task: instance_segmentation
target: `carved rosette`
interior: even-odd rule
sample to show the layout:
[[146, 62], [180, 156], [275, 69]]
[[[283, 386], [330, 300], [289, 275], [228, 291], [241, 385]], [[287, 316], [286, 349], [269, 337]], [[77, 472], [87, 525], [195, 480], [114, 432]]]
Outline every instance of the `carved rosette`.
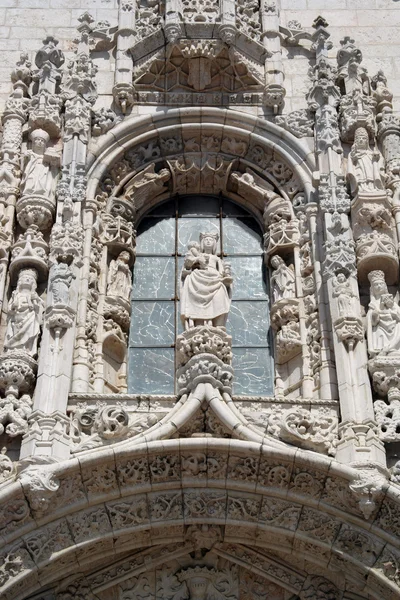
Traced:
[[177, 347], [179, 366], [177, 370], [178, 394], [183, 395], [195, 390], [199, 383], [209, 383], [224, 392], [232, 393], [233, 370], [231, 366], [232, 354], [231, 346], [232, 338], [227, 335], [224, 327], [197, 326], [186, 331], [177, 338]]

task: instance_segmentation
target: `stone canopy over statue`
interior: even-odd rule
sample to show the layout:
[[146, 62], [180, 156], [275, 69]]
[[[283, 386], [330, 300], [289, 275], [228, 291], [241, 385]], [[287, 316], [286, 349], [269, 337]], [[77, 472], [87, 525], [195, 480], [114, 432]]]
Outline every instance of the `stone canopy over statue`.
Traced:
[[217, 233], [200, 233], [200, 243], [190, 242], [185, 258], [182, 272], [181, 307], [181, 317], [186, 330], [200, 325], [219, 326], [224, 326], [230, 309], [232, 280], [230, 266], [217, 256], [217, 245], [219, 237]]

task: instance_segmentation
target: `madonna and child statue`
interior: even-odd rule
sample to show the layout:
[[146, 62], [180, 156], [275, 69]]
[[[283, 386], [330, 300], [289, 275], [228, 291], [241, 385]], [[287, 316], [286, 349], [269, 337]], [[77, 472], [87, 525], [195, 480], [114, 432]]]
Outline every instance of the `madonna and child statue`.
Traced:
[[181, 276], [182, 281], [181, 294], [181, 318], [186, 330], [203, 325], [218, 327], [225, 326], [231, 302], [232, 279], [230, 265], [217, 256], [217, 250], [219, 237], [218, 233], [200, 233], [200, 243], [196, 242], [189, 243]]

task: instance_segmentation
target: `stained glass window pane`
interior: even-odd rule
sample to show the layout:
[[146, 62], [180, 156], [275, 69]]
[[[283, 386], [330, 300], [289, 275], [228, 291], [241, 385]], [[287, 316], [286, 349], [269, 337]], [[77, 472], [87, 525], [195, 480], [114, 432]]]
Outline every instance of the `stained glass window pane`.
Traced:
[[232, 303], [227, 323], [227, 331], [232, 337], [233, 346], [265, 346], [269, 345], [269, 302], [265, 301], [257, 302], [240, 301]]
[[174, 297], [175, 289], [175, 259], [163, 257], [137, 257], [134, 268], [133, 298], [139, 298], [148, 299], [153, 298], [162, 299], [170, 299]]
[[[178, 252], [185, 254], [187, 250], [188, 243], [192, 241], [199, 241], [199, 235], [201, 232], [205, 233], [211, 232], [220, 234], [220, 223], [219, 219], [207, 218], [183, 218], [178, 220]], [[220, 243], [218, 243], [218, 254], [220, 251]]]
[[174, 364], [174, 349], [170, 348], [130, 348], [129, 354], [128, 375], [128, 388], [130, 393], [163, 394], [174, 394], [175, 365]]
[[174, 322], [175, 316], [175, 309], [174, 302], [160, 302], [132, 301], [131, 326], [129, 340], [130, 346], [159, 346], [172, 345], [175, 340], [175, 326]]
[[137, 240], [137, 254], [174, 254], [175, 250], [175, 219], [161, 218], [148, 218], [143, 220], [140, 226], [140, 235]]
[[225, 218], [223, 221], [223, 238], [224, 252], [227, 254], [261, 254], [262, 250], [262, 237], [258, 226], [254, 218]]
[[234, 283], [233, 286], [233, 299], [264, 299], [267, 295], [267, 290], [263, 275], [264, 271], [263, 261], [262, 257], [253, 256], [249, 257], [229, 257], [225, 260], [231, 264]]
[[238, 395], [247, 395], [273, 396], [273, 379], [272, 364], [269, 348], [233, 348], [233, 360], [232, 364], [234, 369], [233, 394]]

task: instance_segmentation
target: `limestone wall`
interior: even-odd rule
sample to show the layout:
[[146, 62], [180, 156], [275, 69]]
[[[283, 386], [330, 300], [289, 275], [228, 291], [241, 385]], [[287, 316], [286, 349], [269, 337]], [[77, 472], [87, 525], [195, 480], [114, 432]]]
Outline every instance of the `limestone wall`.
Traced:
[[[328, 21], [333, 43], [332, 57], [335, 57], [340, 39], [346, 35], [353, 36], [364, 54], [364, 65], [372, 76], [379, 69], [383, 69], [388, 79], [389, 86], [395, 95], [395, 108], [400, 109], [400, 83], [398, 58], [400, 54], [400, 3], [396, 0], [281, 0], [281, 21], [284, 26], [294, 19], [311, 31], [312, 22], [320, 13]], [[52, 35], [60, 40], [60, 44], [67, 57], [73, 51], [78, 17], [86, 10], [90, 12], [96, 21], [108, 20], [111, 25], [117, 25], [117, 0], [0, 0], [0, 112], [11, 89], [10, 73], [21, 51], [28, 51], [32, 59], [47, 35]], [[283, 48], [287, 93], [285, 113], [305, 106], [304, 95], [309, 86], [308, 74], [310, 53], [299, 47]], [[100, 96], [111, 92], [113, 81], [113, 61], [105, 54], [96, 59], [99, 69], [98, 78], [100, 95], [98, 106], [106, 103]]]

